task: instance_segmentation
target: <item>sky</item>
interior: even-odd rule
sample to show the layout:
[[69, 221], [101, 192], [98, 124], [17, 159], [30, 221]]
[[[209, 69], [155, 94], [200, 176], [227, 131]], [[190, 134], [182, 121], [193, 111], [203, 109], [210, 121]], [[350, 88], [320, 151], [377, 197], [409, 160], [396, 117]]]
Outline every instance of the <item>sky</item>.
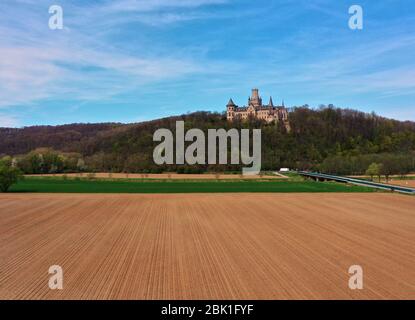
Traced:
[[[323, 104], [356, 109], [400, 120], [415, 120], [415, 1], [411, 0], [295, 0], [117, 0], [63, 0], [0, 0], [0, 127], [16, 127], [73, 123], [120, 122], [127, 123], [143, 121], [201, 110], [223, 112], [230, 97], [239, 106], [245, 105], [252, 88], [258, 88], [265, 102], [272, 95], [274, 103], [284, 102], [289, 107], [307, 104], [314, 108]], [[356, 4], [363, 8], [363, 30], [349, 29], [349, 7]], [[48, 27], [51, 5], [60, 5], [63, 10], [63, 29], [52, 30]]]

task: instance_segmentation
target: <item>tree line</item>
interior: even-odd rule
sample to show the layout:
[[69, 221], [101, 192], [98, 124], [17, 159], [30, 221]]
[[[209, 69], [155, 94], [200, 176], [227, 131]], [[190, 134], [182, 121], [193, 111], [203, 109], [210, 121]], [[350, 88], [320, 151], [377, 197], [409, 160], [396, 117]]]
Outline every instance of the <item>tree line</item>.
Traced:
[[347, 175], [365, 175], [369, 176], [373, 179], [375, 176], [379, 178], [384, 175], [388, 181], [390, 175], [399, 175], [403, 176], [415, 171], [415, 151], [408, 154], [393, 154], [389, 153], [373, 154], [350, 156], [332, 156], [325, 159], [321, 165], [317, 166], [317, 171], [318, 171], [330, 174]]
[[364, 174], [371, 164], [381, 165], [382, 173], [400, 174], [414, 171], [415, 129], [415, 122], [404, 122], [383, 118], [373, 113], [369, 114], [353, 110], [336, 108], [330, 105], [311, 110], [306, 106], [292, 108], [289, 113], [290, 129], [289, 133], [284, 126], [277, 123], [268, 124], [256, 119], [227, 123], [225, 114], [221, 113], [199, 112], [134, 124], [124, 125], [120, 124], [74, 125], [51, 127], [32, 127], [20, 129], [0, 129], [0, 155], [11, 157], [17, 167], [26, 173], [52, 173], [85, 171], [100, 172], [134, 172], [153, 173], [165, 171], [188, 173], [234, 171], [240, 171], [242, 165], [179, 165], [159, 166], [154, 164], [152, 154], [157, 142], [153, 142], [153, 133], [159, 128], [167, 128], [174, 132], [176, 120], [185, 121], [185, 129], [198, 128], [207, 133], [208, 129], [224, 128], [251, 129], [258, 128], [262, 129], [262, 169], [267, 171], [285, 167], [304, 170], [312, 170], [336, 174]]

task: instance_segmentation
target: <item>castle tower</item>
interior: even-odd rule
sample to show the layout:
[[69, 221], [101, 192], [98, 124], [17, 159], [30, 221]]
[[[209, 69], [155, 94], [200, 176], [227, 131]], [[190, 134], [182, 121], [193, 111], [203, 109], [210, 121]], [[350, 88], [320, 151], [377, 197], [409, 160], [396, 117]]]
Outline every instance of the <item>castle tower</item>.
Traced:
[[252, 94], [250, 100], [249, 98], [250, 105], [251, 103], [254, 107], [258, 107], [262, 106], [262, 100], [259, 95], [259, 90], [255, 88], [256, 89], [252, 89]]
[[282, 105], [276, 106], [273, 102], [272, 96], [270, 96], [268, 104], [264, 105], [262, 103], [262, 99], [259, 94], [259, 90], [255, 88], [252, 91], [251, 96], [248, 97], [248, 105], [242, 107], [238, 107], [231, 98], [226, 106], [226, 111], [227, 119], [230, 121], [237, 119], [244, 121], [253, 117], [265, 121], [269, 123], [274, 121], [284, 126], [289, 133], [291, 129], [289, 121], [289, 115], [288, 111], [285, 107], [285, 103], [282, 99]]
[[227, 105], [227, 111], [234, 111], [234, 110], [236, 106], [233, 101], [234, 100], [230, 99]]
[[229, 120], [233, 120], [234, 116], [234, 112], [236, 107], [237, 107], [234, 103], [232, 99], [230, 97], [230, 99], [227, 105], [227, 119]]

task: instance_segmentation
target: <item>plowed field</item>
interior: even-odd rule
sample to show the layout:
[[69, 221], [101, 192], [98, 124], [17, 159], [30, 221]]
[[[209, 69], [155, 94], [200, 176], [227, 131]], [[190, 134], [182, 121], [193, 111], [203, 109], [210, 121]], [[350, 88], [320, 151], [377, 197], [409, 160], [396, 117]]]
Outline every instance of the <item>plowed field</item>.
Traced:
[[[0, 299], [290, 299], [415, 299], [415, 197], [383, 193], [350, 194], [121, 194], [0, 194]], [[363, 267], [364, 290], [350, 290], [348, 286], [350, 265], [359, 265]], [[61, 265], [64, 273], [63, 290], [51, 290], [48, 286], [50, 265]]]

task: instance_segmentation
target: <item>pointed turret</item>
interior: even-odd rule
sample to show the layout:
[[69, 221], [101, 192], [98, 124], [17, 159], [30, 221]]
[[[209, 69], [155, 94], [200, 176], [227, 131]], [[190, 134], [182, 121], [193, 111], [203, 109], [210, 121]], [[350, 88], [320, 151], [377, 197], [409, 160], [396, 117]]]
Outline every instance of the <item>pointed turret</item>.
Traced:
[[269, 107], [273, 107], [274, 106], [273, 103], [272, 96], [270, 96], [269, 104], [268, 105]]
[[231, 97], [227, 105], [228, 106], [235, 106], [234, 102], [233, 101]]

